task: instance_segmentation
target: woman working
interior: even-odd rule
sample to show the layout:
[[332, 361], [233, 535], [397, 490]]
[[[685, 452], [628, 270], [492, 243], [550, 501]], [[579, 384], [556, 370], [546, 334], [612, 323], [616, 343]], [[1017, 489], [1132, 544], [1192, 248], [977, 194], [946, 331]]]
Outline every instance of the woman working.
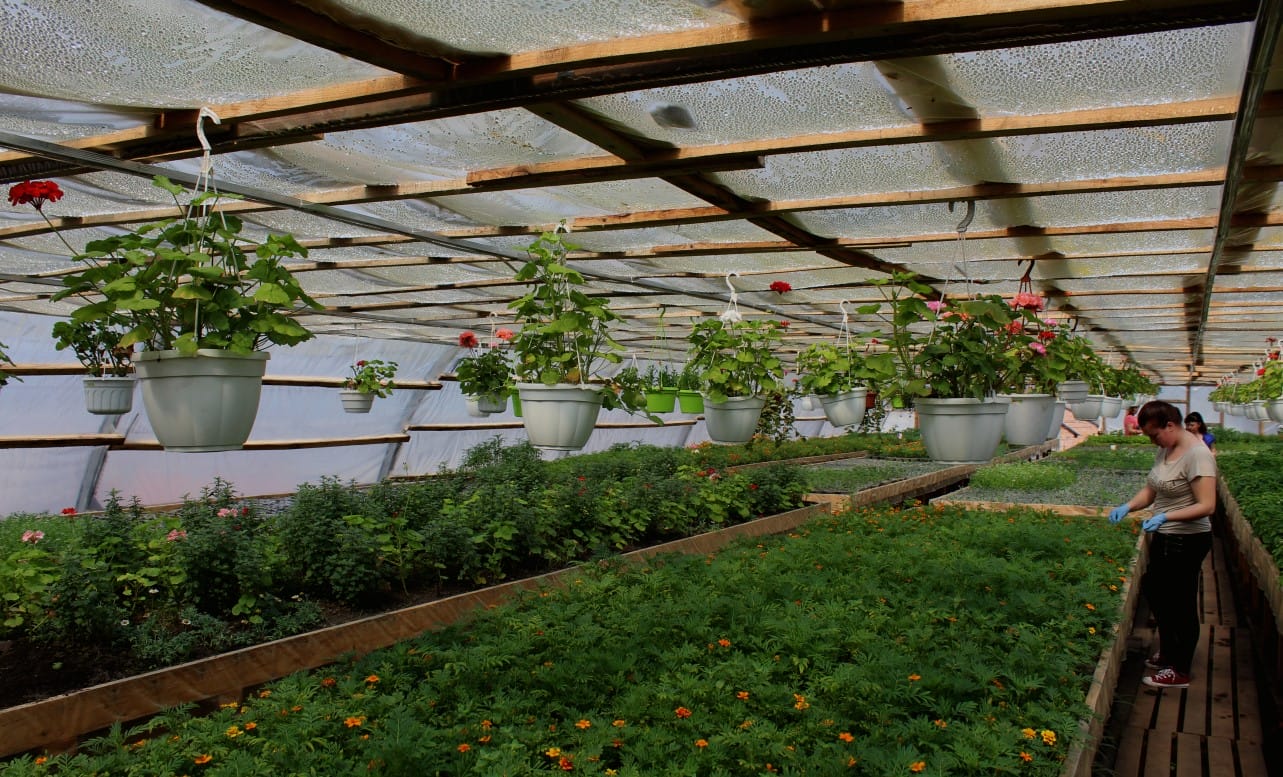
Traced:
[[1145, 404], [1137, 414], [1141, 432], [1160, 448], [1143, 487], [1127, 502], [1111, 510], [1109, 521], [1118, 523], [1132, 511], [1153, 505], [1153, 515], [1141, 524], [1145, 532], [1151, 533], [1148, 568], [1141, 586], [1158, 625], [1161, 648], [1146, 664], [1157, 671], [1142, 681], [1156, 688], [1188, 688], [1192, 661], [1199, 638], [1200, 624], [1197, 594], [1202, 564], [1212, 545], [1210, 518], [1216, 507], [1216, 468], [1214, 456], [1200, 438], [1183, 427], [1180, 409], [1160, 400]]

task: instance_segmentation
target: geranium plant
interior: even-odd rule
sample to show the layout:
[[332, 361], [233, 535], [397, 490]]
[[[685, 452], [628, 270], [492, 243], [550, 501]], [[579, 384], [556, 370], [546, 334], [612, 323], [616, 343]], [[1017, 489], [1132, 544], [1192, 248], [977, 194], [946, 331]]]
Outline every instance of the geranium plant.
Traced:
[[853, 390], [858, 387], [872, 385], [892, 377], [885, 360], [876, 361], [871, 364], [864, 353], [849, 345], [838, 345], [827, 343], [814, 343], [801, 352], [797, 359], [799, 389], [802, 393], [823, 396], [836, 396]]
[[[268, 344], [295, 345], [314, 336], [292, 316], [299, 305], [320, 309], [320, 305], [305, 293], [283, 262], [287, 259], [306, 256], [307, 251], [290, 235], [269, 235], [248, 254], [240, 235], [243, 225], [237, 216], [216, 210], [220, 200], [240, 197], [208, 190], [183, 200], [186, 190], [163, 176], [156, 176], [153, 184], [169, 193], [181, 215], [87, 244], [82, 252], [68, 247], [84, 268], [63, 278], [64, 288], [51, 298], [56, 301], [75, 296], [85, 303], [71, 315], [71, 327], [89, 327], [105, 320], [124, 329], [117, 346], [127, 348], [139, 343], [149, 350], [173, 350], [192, 355], [200, 348], [219, 349], [245, 354], [266, 348]], [[31, 204], [51, 224], [42, 206], [63, 196], [55, 182], [30, 181], [12, 187], [8, 196], [12, 204]], [[63, 327], [60, 339], [68, 345], [82, 336]]]
[[738, 312], [732, 310], [716, 318], [707, 319], [696, 324], [688, 337], [691, 347], [691, 364], [699, 376], [700, 388], [713, 402], [724, 402], [727, 398], [758, 396], [781, 389], [785, 366], [775, 351], [780, 342], [780, 322], [773, 320], [745, 321]]
[[394, 377], [398, 367], [396, 362], [373, 359], [357, 361], [351, 368], [351, 374], [344, 383], [344, 388], [364, 394], [371, 394], [377, 397], [384, 398], [389, 396], [395, 388]]
[[[599, 370], [607, 363], [620, 363], [622, 346], [609, 336], [609, 325], [620, 317], [609, 309], [607, 299], [590, 296], [580, 288], [586, 284], [583, 276], [566, 264], [566, 255], [577, 246], [564, 241], [561, 232], [542, 233], [527, 249], [529, 260], [516, 274], [516, 281], [531, 284], [526, 294], [509, 304], [522, 328], [511, 341], [515, 355], [514, 372], [517, 381], [547, 385], [568, 384], [588, 385], [599, 378]], [[605, 381], [596, 384], [604, 408], [636, 410], [643, 406], [616, 392]]]
[[125, 377], [129, 375], [132, 365], [133, 347], [119, 345], [124, 333], [123, 323], [115, 316], [80, 323], [61, 321], [55, 323], [52, 330], [57, 350], [71, 349], [90, 376], [113, 377]]
[[470, 331], [461, 332], [458, 341], [460, 346], [470, 349], [468, 355], [460, 359], [455, 369], [462, 393], [474, 397], [501, 397], [511, 388], [513, 371], [509, 356], [503, 345], [514, 337], [512, 330], [500, 329], [495, 332], [495, 339], [486, 347], [482, 348], [476, 335]]

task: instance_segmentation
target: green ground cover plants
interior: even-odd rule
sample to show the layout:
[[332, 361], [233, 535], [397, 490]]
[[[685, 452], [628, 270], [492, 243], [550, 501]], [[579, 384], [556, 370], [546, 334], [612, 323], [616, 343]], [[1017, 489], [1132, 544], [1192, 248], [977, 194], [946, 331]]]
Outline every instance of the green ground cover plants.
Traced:
[[888, 459], [859, 458], [806, 466], [804, 470], [809, 484], [808, 490], [817, 493], [852, 493], [887, 483], [928, 474], [944, 469], [946, 465], [923, 461]]
[[[1129, 498], [1142, 485], [1143, 477], [1137, 473], [1097, 469], [1079, 469], [1063, 464], [1029, 464], [1016, 465], [997, 465], [992, 473], [983, 468], [973, 475], [969, 486], [940, 497], [940, 501], [971, 501], [1022, 504], [1054, 504], [1111, 507]], [[1048, 474], [1044, 476], [1037, 468], [1047, 468]]]
[[1120, 616], [1121, 593], [1136, 540], [1133, 528], [1024, 510], [996, 513], [922, 507], [911, 511], [868, 510], [819, 519], [788, 535], [743, 541], [715, 555], [664, 557], [641, 569], [604, 561], [586, 566], [563, 587], [531, 593], [519, 602], [477, 614], [471, 622], [421, 636], [355, 660], [284, 678], [201, 718], [176, 710], [128, 731], [117, 728], [71, 754], [16, 757], [0, 767], [6, 777], [53, 774], [146, 775], [528, 775], [559, 771], [637, 777], [644, 775], [1058, 775], [1083, 719], [1094, 667]]
[[[1080, 444], [1068, 450], [1055, 453], [1051, 458], [1056, 461], [1065, 463], [1076, 468], [1115, 470], [1122, 470], [1134, 472], [1147, 472], [1153, 465], [1156, 450], [1153, 445], [1148, 443], [1148, 439], [1142, 437], [1146, 444], [1145, 446], [1126, 444], [1101, 444], [1094, 438], [1088, 442]], [[1111, 450], [1110, 445], [1116, 445]]]
[[[57, 664], [66, 656], [95, 655], [134, 672], [297, 633], [321, 624], [326, 612], [370, 612], [619, 553], [631, 547], [674, 539], [800, 506], [806, 483], [799, 467], [779, 465], [733, 474], [700, 463], [695, 451], [647, 446], [620, 446], [605, 452], [545, 463], [529, 444], [505, 447], [496, 439], [471, 450], [459, 468], [419, 482], [391, 482], [364, 489], [330, 479], [304, 484], [282, 509], [239, 498], [230, 484], [220, 480], [173, 512], [152, 513], [114, 498], [102, 515], [13, 515], [0, 522], [0, 639], [17, 641], [42, 663]], [[5, 677], [0, 698], [13, 705], [19, 682]]]
[[760, 462], [864, 451], [872, 457], [926, 459], [926, 453], [917, 431], [866, 434], [853, 432], [830, 437], [802, 438], [779, 441], [759, 437], [744, 446], [727, 446], [706, 442], [691, 447], [701, 463], [707, 466], [727, 467]]
[[1272, 556], [1276, 565], [1283, 571], [1283, 481], [1279, 480], [1283, 468], [1283, 446], [1276, 440], [1262, 441], [1252, 449], [1232, 449], [1218, 454], [1218, 465], [1226, 484], [1254, 533]]

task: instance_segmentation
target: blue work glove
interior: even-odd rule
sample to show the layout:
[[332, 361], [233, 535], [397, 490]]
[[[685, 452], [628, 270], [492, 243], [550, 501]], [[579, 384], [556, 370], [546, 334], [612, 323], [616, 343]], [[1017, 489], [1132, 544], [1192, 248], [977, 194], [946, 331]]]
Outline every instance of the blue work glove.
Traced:
[[1108, 516], [1110, 523], [1117, 523], [1121, 521], [1129, 514], [1130, 510], [1129, 504], [1123, 504], [1111, 510]]
[[1167, 521], [1166, 513], [1159, 513], [1145, 520], [1142, 524], [1143, 530], [1147, 532], [1154, 532]]

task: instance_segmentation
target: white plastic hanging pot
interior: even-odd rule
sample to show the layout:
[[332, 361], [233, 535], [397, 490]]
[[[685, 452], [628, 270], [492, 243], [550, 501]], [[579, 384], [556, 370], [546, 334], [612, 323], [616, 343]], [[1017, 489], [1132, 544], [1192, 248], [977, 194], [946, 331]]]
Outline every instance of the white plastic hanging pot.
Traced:
[[507, 408], [507, 394], [499, 393], [501, 394], [492, 394], [478, 395], [476, 398], [478, 408], [481, 412], [486, 414], [501, 413], [505, 412]]
[[1122, 410], [1122, 397], [1106, 397], [1102, 400], [1100, 413], [1103, 418], [1108, 419], [1116, 418]]
[[823, 396], [819, 398], [826, 416], [831, 424], [837, 428], [861, 424], [867, 407], [866, 401], [868, 390], [861, 387], [833, 396]]
[[200, 452], [239, 450], [251, 432], [257, 412], [268, 353], [239, 354], [222, 350], [200, 349], [192, 356], [176, 351], [143, 351], [136, 356], [135, 363], [147, 417], [158, 440], [167, 451]]
[[87, 412], [92, 414], [107, 415], [117, 415], [129, 412], [132, 408], [132, 403], [135, 381], [134, 377], [87, 377], [83, 379], [83, 385]]
[[465, 405], [467, 412], [470, 417], [485, 418], [490, 414], [481, 409], [477, 397], [473, 396], [465, 396]]
[[371, 410], [375, 397], [374, 393], [365, 393], [352, 389], [340, 389], [340, 398], [344, 411], [348, 413], [367, 413]]
[[817, 405], [817, 397], [813, 395], [806, 395], [801, 398], [801, 408], [808, 411], [814, 411], [821, 408]]
[[1269, 419], [1276, 422], [1283, 423], [1283, 398], [1271, 400], [1266, 401], [1266, 408]]
[[999, 396], [1000, 401], [1007, 401], [1010, 405], [1004, 420], [1004, 436], [1009, 444], [1024, 446], [1039, 444], [1047, 440], [1047, 433], [1056, 404], [1054, 397], [1049, 394], [1004, 394]]
[[539, 449], [573, 451], [582, 449], [591, 435], [601, 408], [602, 398], [596, 389], [578, 384], [557, 384], [517, 383], [522, 409], [522, 420], [531, 444]]
[[981, 401], [971, 398], [921, 398], [913, 401], [918, 414], [921, 437], [929, 457], [935, 461], [950, 463], [979, 463], [988, 461], [994, 456], [1002, 437], [1005, 417], [1010, 403], [994, 401]]
[[1269, 415], [1267, 407], [1267, 402], [1264, 400], [1253, 400], [1248, 407], [1248, 417], [1252, 420], [1262, 421], [1269, 420]]
[[1058, 439], [1063, 422], [1066, 410], [1066, 403], [1059, 401], [1055, 403], [1053, 411], [1051, 415], [1047, 432], [1046, 440]]
[[1071, 403], [1085, 400], [1089, 393], [1089, 387], [1087, 382], [1079, 380], [1067, 380], [1057, 384], [1057, 395], [1060, 400]]
[[1100, 418], [1102, 404], [1105, 398], [1100, 395], [1089, 395], [1086, 399], [1080, 402], [1070, 404], [1069, 409], [1078, 420], [1088, 421], [1093, 423]]
[[709, 397], [703, 396], [704, 412], [707, 430], [710, 439], [715, 442], [725, 444], [740, 444], [750, 441], [756, 431], [759, 418], [765, 405], [765, 400], [758, 397], [732, 397], [723, 402], [715, 403]]

